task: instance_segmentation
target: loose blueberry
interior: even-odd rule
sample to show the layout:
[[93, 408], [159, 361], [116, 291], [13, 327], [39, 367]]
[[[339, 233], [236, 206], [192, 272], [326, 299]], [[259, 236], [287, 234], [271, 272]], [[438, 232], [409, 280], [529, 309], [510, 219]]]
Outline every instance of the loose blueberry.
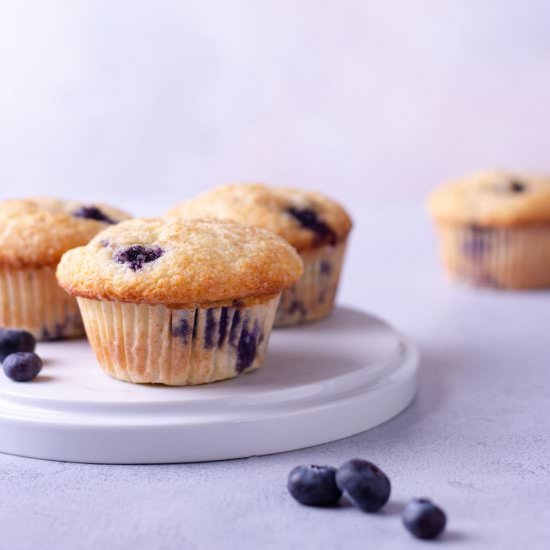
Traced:
[[110, 224], [114, 224], [116, 223], [113, 219], [108, 216], [100, 209], [94, 206], [83, 206], [73, 213], [73, 216], [78, 217], [100, 221]]
[[320, 219], [315, 211], [310, 208], [298, 208], [293, 206], [287, 207], [287, 212], [295, 218], [300, 224], [303, 227], [310, 230], [315, 233], [317, 242], [320, 244], [328, 244], [332, 245], [336, 244], [337, 239], [335, 233], [330, 226]]
[[164, 250], [159, 247], [151, 247], [140, 245], [132, 245], [132, 246], [118, 250], [115, 254], [114, 259], [117, 263], [126, 264], [134, 271], [142, 269], [143, 265], [154, 261], [164, 254]]
[[432, 539], [438, 537], [444, 530], [446, 523], [446, 516], [443, 510], [429, 500], [424, 498], [417, 498], [410, 501], [403, 510], [402, 520], [405, 527], [414, 537], [422, 539]]
[[33, 352], [36, 346], [36, 341], [33, 335], [28, 332], [23, 330], [5, 329], [0, 328], [0, 361], [2, 361], [9, 355], [18, 352]]
[[389, 479], [384, 472], [380, 470], [377, 466], [365, 460], [359, 459], [352, 459], [342, 465], [338, 470], [336, 476], [336, 481], [339, 487], [354, 505], [367, 512], [375, 512], [384, 506], [390, 497], [391, 487]]
[[39, 356], [31, 352], [17, 352], [9, 355], [3, 362], [3, 369], [6, 376], [12, 380], [19, 382], [26, 382], [35, 378], [42, 369], [42, 361]]
[[287, 487], [289, 492], [293, 498], [302, 504], [310, 506], [328, 506], [335, 505], [342, 496], [342, 492], [338, 487], [335, 479], [336, 473], [336, 469], [329, 466], [302, 465], [294, 468], [290, 473], [288, 478]]

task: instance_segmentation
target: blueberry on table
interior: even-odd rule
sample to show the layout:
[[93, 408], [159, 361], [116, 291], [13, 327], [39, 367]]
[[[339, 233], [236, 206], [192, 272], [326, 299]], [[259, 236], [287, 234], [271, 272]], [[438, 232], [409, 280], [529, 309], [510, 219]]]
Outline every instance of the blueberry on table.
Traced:
[[3, 370], [7, 377], [16, 382], [26, 382], [32, 380], [38, 375], [42, 368], [43, 363], [39, 356], [31, 352], [17, 352], [9, 355], [3, 362]]
[[24, 330], [6, 329], [0, 328], [0, 361], [4, 361], [7, 356], [16, 352], [34, 352], [36, 345], [36, 340], [32, 334]]
[[312, 506], [328, 506], [335, 505], [342, 496], [342, 492], [338, 487], [335, 479], [336, 469], [329, 466], [302, 465], [294, 468], [289, 474], [287, 486], [288, 490], [295, 500], [305, 505]]
[[360, 459], [352, 459], [342, 465], [338, 470], [336, 476], [336, 482], [347, 498], [356, 506], [366, 512], [376, 512], [386, 504], [390, 497], [391, 487], [390, 481], [386, 474], [375, 465], [368, 461]]
[[411, 500], [404, 509], [402, 515], [403, 524], [410, 533], [417, 538], [424, 539], [432, 539], [438, 537], [444, 530], [446, 523], [446, 516], [443, 510], [426, 498], [417, 498]]

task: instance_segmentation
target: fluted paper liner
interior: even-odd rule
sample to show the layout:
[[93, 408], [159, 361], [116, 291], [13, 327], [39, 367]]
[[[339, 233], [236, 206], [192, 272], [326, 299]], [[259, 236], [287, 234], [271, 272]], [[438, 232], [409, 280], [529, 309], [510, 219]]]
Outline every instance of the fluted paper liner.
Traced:
[[55, 268], [51, 267], [14, 269], [0, 268], [0, 327], [23, 329], [29, 331], [39, 340], [50, 340], [67, 338], [84, 335], [84, 330], [76, 300], [59, 287], [55, 274]]
[[318, 320], [327, 316], [333, 309], [340, 278], [347, 242], [343, 241], [334, 246], [328, 245], [300, 254], [304, 264], [304, 273], [297, 283], [283, 292], [275, 320], [275, 327], [294, 325]]
[[521, 289], [550, 287], [550, 225], [511, 227], [464, 226], [439, 223], [440, 249], [444, 264], [451, 275], [470, 284], [500, 288]]
[[249, 372], [261, 366], [265, 356], [279, 298], [279, 295], [264, 302], [249, 306], [175, 309], [160, 305], [136, 304], [78, 298], [88, 338], [100, 365], [106, 373], [116, 378], [136, 383], [150, 383], [181, 386], [207, 383], [235, 377], [244, 372]]

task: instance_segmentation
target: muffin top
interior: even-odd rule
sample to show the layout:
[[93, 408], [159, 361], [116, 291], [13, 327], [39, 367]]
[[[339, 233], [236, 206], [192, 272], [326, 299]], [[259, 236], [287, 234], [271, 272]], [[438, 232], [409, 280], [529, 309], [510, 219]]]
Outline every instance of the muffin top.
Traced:
[[430, 211], [437, 220], [448, 223], [485, 225], [490, 226], [505, 226], [550, 223], [550, 177], [500, 171], [486, 171], [443, 185], [435, 190], [429, 198], [428, 205]]
[[65, 251], [87, 243], [93, 236], [106, 227], [129, 217], [127, 213], [103, 204], [89, 204], [50, 198], [30, 198], [28, 199], [15, 199], [0, 201], [0, 265], [7, 267], [36, 267], [56, 265]]
[[237, 183], [216, 188], [197, 197], [177, 205], [168, 212], [168, 216], [179, 216], [187, 219], [213, 217], [232, 220], [244, 224], [264, 228], [282, 237], [299, 251], [303, 251], [325, 245], [334, 245], [346, 238], [352, 227], [351, 219], [341, 205], [316, 192], [305, 191], [284, 187], [273, 187], [256, 183]]
[[295, 283], [302, 274], [302, 262], [295, 250], [282, 239], [262, 229], [219, 220], [185, 220], [174, 218], [131, 219], [106, 229], [96, 236], [88, 245], [71, 250], [64, 255], [58, 267], [57, 274], [60, 285], [71, 294], [89, 298], [130, 302], [182, 306], [225, 302], [274, 295]]

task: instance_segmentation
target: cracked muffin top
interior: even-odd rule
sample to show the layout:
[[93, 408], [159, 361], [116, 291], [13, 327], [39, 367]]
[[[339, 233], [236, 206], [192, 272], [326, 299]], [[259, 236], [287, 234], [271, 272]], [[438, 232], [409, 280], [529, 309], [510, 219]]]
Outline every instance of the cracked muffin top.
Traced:
[[243, 300], [247, 303], [261, 297], [270, 297], [295, 283], [302, 274], [302, 261], [294, 249], [278, 236], [261, 229], [221, 220], [184, 220], [173, 217], [129, 220], [104, 230], [85, 246], [71, 250], [64, 255], [58, 267], [57, 275], [60, 285], [71, 294], [87, 298], [180, 306], [210, 304]]
[[487, 171], [471, 175], [439, 187], [429, 196], [428, 207], [435, 219], [442, 222], [460, 224], [473, 224], [483, 226], [508, 226], [550, 223], [550, 177], [548, 176], [500, 171]]
[[103, 204], [88, 204], [51, 198], [6, 199], [0, 202], [0, 266], [19, 268], [30, 267], [55, 266], [67, 250], [85, 244], [105, 227], [130, 217], [127, 213]]
[[168, 212], [167, 216], [178, 216], [186, 219], [212, 217], [232, 220], [243, 224], [264, 228], [278, 235], [294, 246], [299, 252], [325, 245], [334, 245], [346, 239], [352, 227], [352, 220], [341, 205], [319, 193], [284, 187], [269, 186], [257, 183], [237, 183], [219, 187], [177, 205]]

